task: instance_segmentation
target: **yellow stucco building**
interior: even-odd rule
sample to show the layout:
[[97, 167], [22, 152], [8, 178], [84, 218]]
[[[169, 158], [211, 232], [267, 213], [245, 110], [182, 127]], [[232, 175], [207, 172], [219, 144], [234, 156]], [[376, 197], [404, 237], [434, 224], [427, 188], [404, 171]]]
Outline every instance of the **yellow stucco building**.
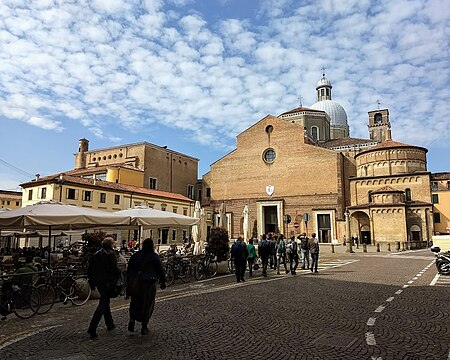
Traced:
[[22, 207], [22, 193], [13, 191], [0, 190], [0, 208], [3, 209], [14, 209]]
[[431, 185], [433, 209], [434, 234], [438, 235], [445, 234], [450, 234], [450, 172], [444, 172], [442, 173], [435, 173], [431, 175]]

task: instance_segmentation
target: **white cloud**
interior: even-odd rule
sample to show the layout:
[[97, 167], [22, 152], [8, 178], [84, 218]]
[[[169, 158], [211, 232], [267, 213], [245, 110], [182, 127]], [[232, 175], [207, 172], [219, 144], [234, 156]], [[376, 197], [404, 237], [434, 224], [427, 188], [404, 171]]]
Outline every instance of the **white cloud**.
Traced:
[[[326, 0], [318, 1], [266, 0], [260, 2], [257, 18], [229, 18], [203, 13], [190, 0], [142, 1], [96, 0], [88, 3], [61, 1], [57, 7], [50, 1], [33, 2], [5, 0], [0, 6], [0, 116], [60, 133], [70, 128], [64, 122], [76, 120], [97, 137], [115, 142], [128, 131], [139, 132], [160, 124], [185, 131], [200, 143], [224, 150], [233, 145], [236, 134], [268, 113], [277, 115], [298, 105], [298, 96], [302, 95], [305, 107], [315, 102], [315, 86], [321, 75], [321, 67], [326, 66], [327, 77], [333, 82], [333, 99], [344, 105], [348, 113], [352, 136], [367, 137], [367, 111], [375, 108], [377, 98], [390, 109], [394, 134], [401, 141], [446, 143], [445, 131], [440, 131], [450, 110], [448, 99], [449, 77], [450, 13], [442, 10], [447, 2], [439, 0], [380, 1], [360, 0]], [[226, 0], [220, 6], [231, 6]]]

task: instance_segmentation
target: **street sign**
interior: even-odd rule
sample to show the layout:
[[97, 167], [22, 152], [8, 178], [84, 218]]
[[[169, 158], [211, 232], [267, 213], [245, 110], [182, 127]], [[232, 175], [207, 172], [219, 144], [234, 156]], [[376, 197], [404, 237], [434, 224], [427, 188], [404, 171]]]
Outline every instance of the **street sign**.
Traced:
[[287, 224], [291, 223], [291, 216], [289, 215], [285, 215], [284, 218], [284, 222]]
[[294, 228], [299, 228], [299, 224], [296, 220], [296, 222], [294, 222]]
[[305, 222], [309, 221], [309, 214], [307, 213], [306, 212], [303, 216], [303, 219]]

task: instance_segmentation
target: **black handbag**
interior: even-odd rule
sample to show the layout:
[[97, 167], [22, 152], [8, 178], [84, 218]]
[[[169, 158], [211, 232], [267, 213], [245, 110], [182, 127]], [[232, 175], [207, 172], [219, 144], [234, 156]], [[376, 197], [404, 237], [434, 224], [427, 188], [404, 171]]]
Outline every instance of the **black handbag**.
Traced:
[[121, 279], [114, 283], [107, 283], [107, 293], [110, 298], [116, 298], [120, 295], [122, 294], [124, 285]]

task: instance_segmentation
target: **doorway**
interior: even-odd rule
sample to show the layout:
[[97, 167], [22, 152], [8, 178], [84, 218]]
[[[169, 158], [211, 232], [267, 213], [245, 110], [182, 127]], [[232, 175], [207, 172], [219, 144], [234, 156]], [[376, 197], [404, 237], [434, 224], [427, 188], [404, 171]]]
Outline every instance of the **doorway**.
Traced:
[[331, 218], [330, 214], [318, 214], [317, 217], [319, 242], [324, 243], [330, 243], [331, 241]]
[[370, 231], [362, 230], [361, 233], [361, 243], [364, 244], [370, 245], [371, 243], [371, 235]]
[[279, 231], [278, 227], [277, 206], [265, 206], [263, 207], [264, 211], [264, 231], [266, 234], [270, 232], [277, 232]]

